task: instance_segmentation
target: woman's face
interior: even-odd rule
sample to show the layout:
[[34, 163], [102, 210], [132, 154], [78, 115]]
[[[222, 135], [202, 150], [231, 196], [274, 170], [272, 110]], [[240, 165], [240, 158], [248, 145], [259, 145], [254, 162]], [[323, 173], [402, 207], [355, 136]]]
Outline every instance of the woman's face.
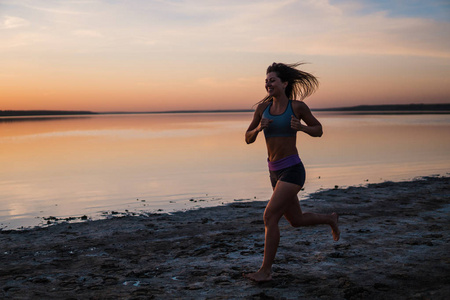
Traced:
[[283, 83], [280, 78], [279, 78], [275, 72], [271, 72], [267, 74], [265, 82], [265, 87], [267, 92], [269, 96], [276, 97], [278, 97], [285, 94], [285, 89], [287, 85], [287, 82]]

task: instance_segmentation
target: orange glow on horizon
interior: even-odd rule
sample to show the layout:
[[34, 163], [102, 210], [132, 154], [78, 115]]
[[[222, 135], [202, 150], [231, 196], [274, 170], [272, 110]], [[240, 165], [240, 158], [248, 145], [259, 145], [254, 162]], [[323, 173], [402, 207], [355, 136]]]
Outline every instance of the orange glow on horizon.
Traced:
[[[207, 78], [195, 78], [189, 82], [180, 78], [174, 78], [173, 82], [154, 78], [146, 80], [139, 78], [108, 78], [104, 79], [87, 77], [82, 80], [78, 77], [63, 77], [59, 79], [35, 76], [28, 76], [23, 81], [5, 80], [0, 85], [2, 92], [0, 104], [0, 110], [87, 110], [100, 112], [109, 111], [155, 111], [178, 110], [251, 109], [265, 94], [263, 76], [253, 76], [246, 80], [225, 79], [221, 81]], [[305, 101], [312, 108], [320, 108], [350, 106], [365, 104], [449, 103], [450, 85], [444, 76], [429, 74], [427, 78], [407, 76], [400, 77], [402, 71], [396, 71], [393, 75], [396, 79], [389, 77], [383, 77], [378, 74], [368, 75], [350, 76], [324, 69], [319, 76], [320, 84], [318, 91]]]

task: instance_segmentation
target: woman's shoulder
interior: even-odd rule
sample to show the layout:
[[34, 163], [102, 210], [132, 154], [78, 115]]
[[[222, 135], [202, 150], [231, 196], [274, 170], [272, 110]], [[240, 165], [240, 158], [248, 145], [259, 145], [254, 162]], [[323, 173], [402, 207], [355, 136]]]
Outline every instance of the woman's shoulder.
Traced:
[[304, 101], [296, 100], [291, 100], [291, 104], [293, 108], [293, 109], [306, 110], [304, 109], [309, 110], [309, 108], [305, 102]]
[[259, 104], [258, 105], [256, 109], [256, 111], [261, 113], [261, 115], [270, 104], [271, 102], [269, 101], [267, 102], [263, 102]]
[[295, 100], [291, 100], [291, 103], [292, 109], [297, 116], [297, 117], [310, 113], [310, 109], [307, 104], [303, 101]]

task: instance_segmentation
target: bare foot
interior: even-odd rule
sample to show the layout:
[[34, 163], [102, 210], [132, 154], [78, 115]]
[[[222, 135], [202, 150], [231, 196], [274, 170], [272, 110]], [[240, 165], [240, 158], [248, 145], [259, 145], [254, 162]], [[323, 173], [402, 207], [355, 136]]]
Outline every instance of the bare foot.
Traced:
[[331, 226], [332, 230], [333, 239], [336, 241], [338, 241], [340, 237], [340, 231], [338, 225], [338, 221], [339, 217], [337, 213], [332, 213], [332, 214], [334, 221], [330, 226]]
[[243, 274], [243, 276], [247, 278], [256, 282], [265, 282], [273, 280], [270, 273], [268, 274], [260, 270], [257, 272], [253, 273]]

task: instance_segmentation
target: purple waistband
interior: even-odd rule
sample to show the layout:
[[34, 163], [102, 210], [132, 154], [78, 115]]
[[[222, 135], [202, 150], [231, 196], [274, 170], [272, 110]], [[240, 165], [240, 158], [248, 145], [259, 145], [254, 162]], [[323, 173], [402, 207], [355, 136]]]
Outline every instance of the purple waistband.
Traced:
[[279, 160], [275, 161], [272, 162], [268, 160], [268, 164], [270, 172], [271, 171], [276, 171], [293, 166], [294, 165], [301, 163], [301, 160], [297, 154], [296, 154], [285, 157]]

